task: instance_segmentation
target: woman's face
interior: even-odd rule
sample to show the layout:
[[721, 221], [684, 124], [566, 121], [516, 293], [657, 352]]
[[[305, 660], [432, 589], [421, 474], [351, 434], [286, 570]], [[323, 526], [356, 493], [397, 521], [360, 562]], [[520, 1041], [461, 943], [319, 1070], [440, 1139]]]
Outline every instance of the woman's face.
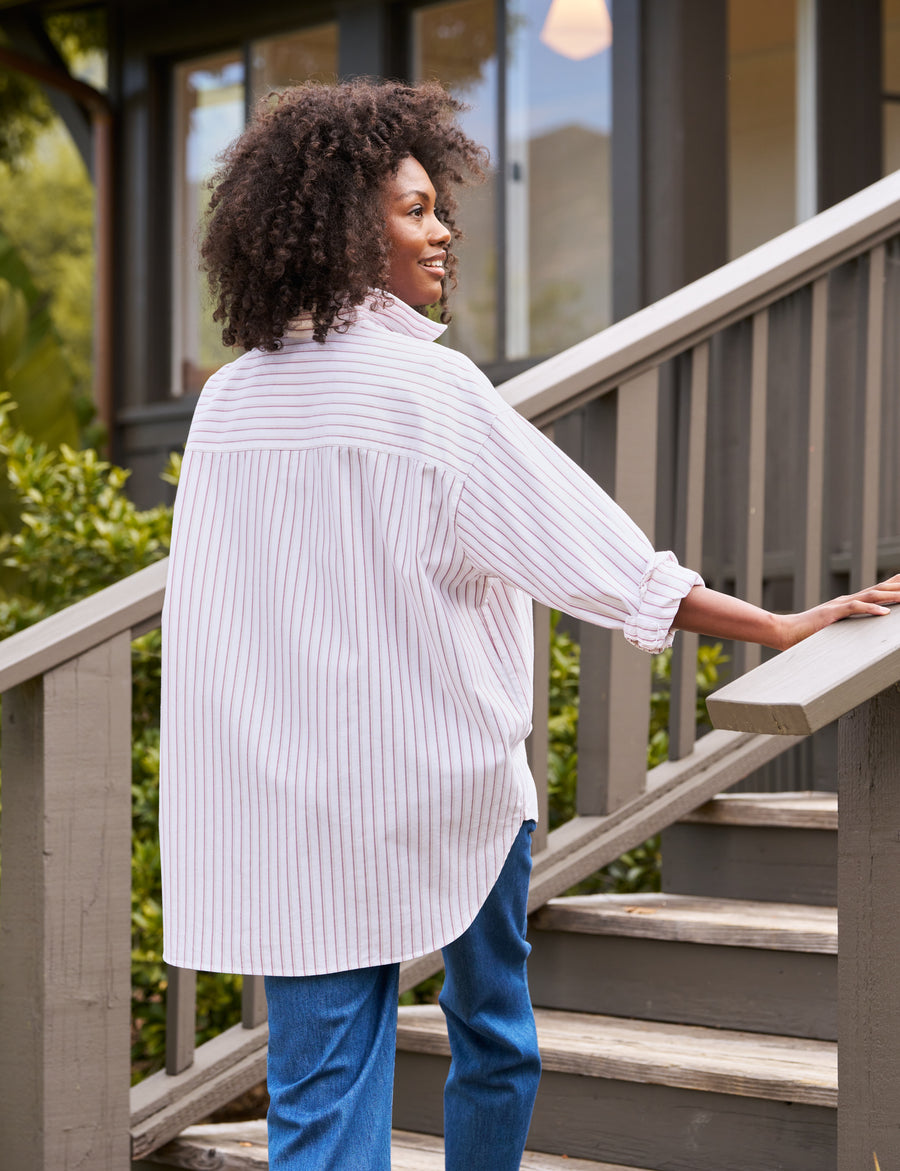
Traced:
[[389, 250], [389, 272], [386, 290], [408, 305], [418, 307], [430, 305], [440, 300], [450, 233], [437, 218], [435, 212], [436, 193], [425, 169], [413, 157], [406, 157], [400, 164], [395, 174], [389, 177], [384, 186], [385, 224]]

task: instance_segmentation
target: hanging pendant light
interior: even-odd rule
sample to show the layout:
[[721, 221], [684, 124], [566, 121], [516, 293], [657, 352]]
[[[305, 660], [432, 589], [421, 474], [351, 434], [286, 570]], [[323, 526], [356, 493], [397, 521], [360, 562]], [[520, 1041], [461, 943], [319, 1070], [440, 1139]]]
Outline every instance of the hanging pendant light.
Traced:
[[540, 40], [551, 49], [572, 60], [581, 60], [601, 52], [612, 44], [612, 24], [605, 0], [553, 0], [540, 35]]

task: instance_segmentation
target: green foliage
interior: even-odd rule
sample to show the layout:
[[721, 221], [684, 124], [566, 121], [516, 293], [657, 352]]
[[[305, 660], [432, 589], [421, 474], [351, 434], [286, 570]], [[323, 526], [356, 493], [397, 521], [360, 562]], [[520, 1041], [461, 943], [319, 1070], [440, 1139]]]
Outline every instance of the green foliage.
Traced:
[[[53, 122], [54, 114], [41, 85], [23, 74], [4, 69], [0, 73], [0, 162], [15, 169], [22, 165], [43, 130]], [[106, 30], [104, 14], [99, 7], [74, 13], [58, 13], [45, 21], [46, 31], [71, 71], [76, 72], [86, 55], [102, 53], [106, 45]], [[0, 30], [0, 44], [8, 46], [9, 40]]]
[[[559, 629], [560, 613], [553, 611], [551, 618], [549, 748], [548, 761], [549, 825], [551, 829], [574, 817], [577, 780], [577, 736], [579, 701], [580, 648], [567, 633]], [[615, 891], [621, 893], [635, 893], [660, 889], [660, 844], [658, 835], [624, 855], [575, 888], [573, 892]], [[652, 658], [652, 682], [647, 759], [648, 767], [654, 767], [667, 758], [669, 745], [668, 725], [671, 670], [671, 649]], [[717, 685], [719, 667], [726, 661], [721, 644], [699, 646], [697, 663], [697, 727], [699, 733], [709, 727], [704, 699]]]
[[[42, 133], [39, 146], [15, 170], [0, 165], [0, 274], [18, 285], [18, 277], [4, 269], [3, 254], [14, 246], [22, 267], [30, 276], [29, 306], [42, 311], [47, 321], [53, 321], [55, 343], [65, 362], [64, 378], [53, 384], [60, 395], [64, 390], [82, 397], [90, 394], [92, 375], [93, 289], [94, 269], [94, 191], [79, 153], [58, 124]], [[23, 427], [32, 422], [23, 418]]]

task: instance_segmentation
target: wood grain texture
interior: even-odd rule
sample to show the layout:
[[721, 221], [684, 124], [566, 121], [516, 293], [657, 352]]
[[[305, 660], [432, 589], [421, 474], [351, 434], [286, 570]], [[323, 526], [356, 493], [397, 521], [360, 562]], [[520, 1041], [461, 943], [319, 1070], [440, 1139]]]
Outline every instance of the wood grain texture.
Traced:
[[6, 695], [3, 704], [3, 887], [0, 981], [0, 1037], [9, 1059], [0, 1063], [0, 1121], [4, 1165], [19, 1171], [74, 1171], [89, 1164], [98, 1171], [119, 1171], [128, 1156], [131, 824], [130, 765], [130, 643], [127, 635], [120, 635]]
[[844, 620], [823, 630], [712, 694], [706, 702], [714, 727], [783, 735], [805, 735], [827, 725], [900, 679], [900, 607], [894, 607], [887, 616]]
[[626, 895], [598, 894], [552, 900], [533, 916], [532, 925], [538, 929], [643, 938], [777, 950], [837, 953], [837, 910], [833, 908], [750, 901], [714, 899], [674, 894]]
[[529, 961], [529, 983], [533, 1004], [546, 1008], [761, 1033], [771, 1033], [833, 1041], [837, 1040], [837, 957], [833, 954], [779, 951], [628, 936], [582, 934], [568, 931], [544, 931], [530, 935], [534, 948]]
[[900, 885], [900, 686], [894, 686], [842, 719], [839, 729], [841, 808], [838, 871], [839, 910], [841, 926], [838, 968], [841, 1101], [838, 1122], [839, 1171], [853, 1171], [868, 1164], [874, 1150], [883, 1169], [900, 1166], [900, 1131], [897, 1108], [900, 1095], [900, 933], [897, 929], [897, 892]]
[[159, 624], [163, 601], [168, 561], [164, 559], [126, 578], [14, 635], [0, 641], [0, 692], [6, 691], [24, 681], [49, 671], [120, 634], [131, 633], [133, 628], [150, 629]]
[[836, 831], [838, 827], [838, 794], [808, 791], [765, 794], [721, 794], [684, 816], [681, 821], [686, 823], [777, 827]]
[[[175, 1140], [146, 1158], [146, 1164], [198, 1171], [265, 1171], [268, 1167], [266, 1123], [263, 1119], [241, 1123], [195, 1126], [188, 1128]], [[391, 1171], [444, 1171], [444, 1145], [441, 1137], [394, 1129], [392, 1136]], [[525, 1151], [520, 1171], [641, 1171], [641, 1169]]]
[[[728, 1031], [541, 1009], [535, 1012], [544, 1069], [592, 1077], [607, 1078], [833, 1107], [837, 1104], [837, 1047], [828, 1042]], [[449, 1055], [449, 1046], [443, 1016], [438, 1006], [401, 1007], [398, 1026], [398, 1047], [416, 1052]]]

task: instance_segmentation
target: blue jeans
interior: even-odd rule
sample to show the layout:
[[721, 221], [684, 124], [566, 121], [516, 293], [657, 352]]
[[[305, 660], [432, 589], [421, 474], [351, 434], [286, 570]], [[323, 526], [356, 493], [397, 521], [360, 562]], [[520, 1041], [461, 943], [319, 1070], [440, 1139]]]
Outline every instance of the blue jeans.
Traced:
[[[270, 1033], [268, 1062], [269, 1102], [269, 1171], [390, 1171], [390, 1139], [399, 967], [395, 964], [319, 976], [266, 978]], [[530, 839], [535, 822], [524, 822], [494, 887], [467, 932], [443, 949], [446, 973], [440, 1003], [447, 1021], [452, 1057], [444, 1095], [446, 1171], [519, 1171], [540, 1073], [540, 1060], [526, 976], [526, 905], [531, 866]]]

